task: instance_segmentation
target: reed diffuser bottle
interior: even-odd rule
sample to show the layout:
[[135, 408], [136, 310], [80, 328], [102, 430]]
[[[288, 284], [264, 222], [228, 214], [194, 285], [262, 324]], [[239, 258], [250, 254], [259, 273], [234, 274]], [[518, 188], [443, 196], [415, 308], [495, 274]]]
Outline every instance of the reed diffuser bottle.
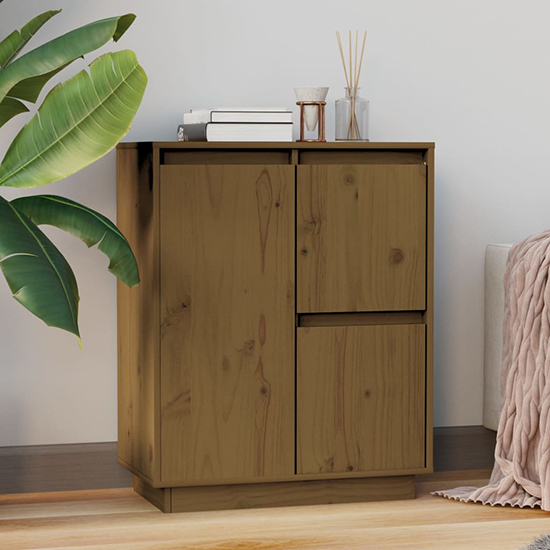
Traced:
[[357, 140], [368, 141], [369, 101], [360, 97], [358, 93], [360, 88], [351, 88], [345, 87], [345, 97], [335, 101], [335, 136], [336, 140]]
[[[360, 90], [358, 86], [362, 64], [367, 33], [364, 31], [360, 57], [358, 57], [358, 50], [359, 36], [357, 30], [355, 34], [355, 44], [353, 45], [351, 30], [349, 33], [349, 67], [347, 66], [341, 39], [339, 31], [336, 35], [343, 66], [346, 81], [345, 96], [335, 102], [335, 140], [358, 141], [368, 141], [369, 102], [358, 95]], [[354, 56], [351, 54], [354, 49]]]

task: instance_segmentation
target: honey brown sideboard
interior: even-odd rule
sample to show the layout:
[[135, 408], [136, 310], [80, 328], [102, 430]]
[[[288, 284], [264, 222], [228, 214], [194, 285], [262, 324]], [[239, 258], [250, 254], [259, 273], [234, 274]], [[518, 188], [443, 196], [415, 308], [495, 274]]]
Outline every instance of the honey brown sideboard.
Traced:
[[118, 285], [118, 458], [135, 476], [135, 490], [165, 512], [231, 508], [414, 498], [414, 475], [432, 472], [433, 227], [434, 203], [434, 147], [433, 143], [255, 143], [152, 142], [120, 144], [117, 149], [117, 224], [129, 240], [138, 260], [142, 284], [132, 289]]

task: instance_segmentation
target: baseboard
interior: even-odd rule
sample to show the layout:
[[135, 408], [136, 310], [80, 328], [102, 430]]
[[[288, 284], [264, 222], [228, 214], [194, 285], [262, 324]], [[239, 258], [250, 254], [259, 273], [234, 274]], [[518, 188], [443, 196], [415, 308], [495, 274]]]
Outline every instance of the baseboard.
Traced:
[[[79, 490], [132, 487], [132, 475], [117, 463], [116, 442], [101, 443], [14, 447], [0, 447], [0, 494]], [[492, 469], [496, 433], [479, 426], [434, 428], [434, 471], [474, 470]]]
[[496, 441], [496, 432], [480, 426], [467, 426], [465, 427], [456, 427], [434, 428], [434, 471], [438, 472], [445, 471], [470, 470], [491, 470], [494, 462], [494, 452]]
[[117, 442], [99, 443], [55, 445], [12, 447], [0, 447], [0, 494], [80, 490], [131, 487], [133, 482], [132, 475], [117, 463]]

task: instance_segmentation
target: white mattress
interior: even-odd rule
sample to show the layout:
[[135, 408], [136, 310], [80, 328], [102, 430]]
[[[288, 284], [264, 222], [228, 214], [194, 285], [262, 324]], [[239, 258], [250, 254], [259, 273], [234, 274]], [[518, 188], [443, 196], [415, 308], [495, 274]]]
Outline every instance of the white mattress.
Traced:
[[512, 244], [491, 244], [486, 247], [485, 258], [485, 325], [484, 348], [484, 391], [483, 424], [486, 428], [497, 430], [501, 407], [501, 376], [503, 337], [504, 297], [504, 276], [508, 255]]

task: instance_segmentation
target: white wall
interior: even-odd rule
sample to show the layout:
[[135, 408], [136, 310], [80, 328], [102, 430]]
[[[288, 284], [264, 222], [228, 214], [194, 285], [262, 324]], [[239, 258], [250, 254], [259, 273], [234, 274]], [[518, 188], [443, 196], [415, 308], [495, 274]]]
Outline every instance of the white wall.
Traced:
[[[133, 48], [149, 76], [149, 89], [127, 140], [172, 140], [182, 113], [192, 107], [220, 105], [275, 105], [294, 107], [293, 85], [329, 85], [328, 138], [333, 138], [333, 101], [342, 95], [344, 80], [333, 31], [368, 27], [369, 35], [362, 81], [363, 94], [371, 100], [371, 140], [436, 141], [436, 284], [435, 425], [442, 426], [481, 424], [482, 405], [483, 255], [487, 242], [511, 242], [550, 227], [550, 190], [547, 159], [550, 148], [549, 64], [550, 38], [547, 28], [550, 6], [546, 1], [460, 0], [306, 0], [302, 1], [218, 0], [97, 0], [90, 2], [63, 0], [5, 0], [0, 6], [0, 37], [23, 25], [31, 15], [60, 6], [64, 10], [44, 28], [35, 44], [95, 19], [131, 11], [139, 15], [135, 24], [115, 48]], [[0, 446], [112, 440], [116, 439], [116, 357], [115, 280], [105, 271], [106, 258], [54, 229], [51, 233], [74, 267], [81, 291], [81, 322], [85, 351], [78, 350], [75, 339], [36, 320], [12, 300], [6, 284], [0, 280], [1, 345], [0, 396]], [[111, 155], [67, 181], [46, 187], [48, 193], [62, 192], [113, 217], [115, 210], [115, 155]], [[23, 120], [23, 115], [0, 130], [0, 155]], [[6, 189], [3, 196], [14, 197], [19, 193]], [[81, 62], [64, 75], [83, 67]]]

